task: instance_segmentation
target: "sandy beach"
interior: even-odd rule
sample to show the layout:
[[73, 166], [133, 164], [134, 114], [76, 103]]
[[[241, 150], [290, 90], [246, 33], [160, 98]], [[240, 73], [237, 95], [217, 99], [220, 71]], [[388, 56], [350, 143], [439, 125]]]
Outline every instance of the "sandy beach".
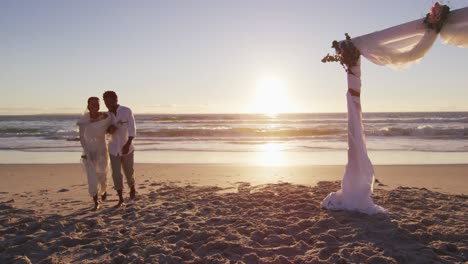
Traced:
[[87, 194], [87, 186], [84, 174], [79, 164], [38, 164], [34, 165], [0, 165], [0, 179], [3, 183], [0, 188], [0, 263], [7, 263], [272, 263], [465, 263], [468, 259], [468, 203], [466, 173], [468, 165], [375, 166], [377, 178], [374, 195], [375, 202], [389, 210], [390, 214], [370, 216], [360, 213], [341, 211], [334, 212], [321, 209], [320, 202], [330, 192], [338, 190], [344, 166], [305, 166], [271, 167], [211, 164], [137, 164], [138, 200], [130, 201], [126, 192], [126, 208], [112, 209], [117, 200], [112, 188], [108, 187], [109, 197], [98, 212], [90, 211], [92, 203]]

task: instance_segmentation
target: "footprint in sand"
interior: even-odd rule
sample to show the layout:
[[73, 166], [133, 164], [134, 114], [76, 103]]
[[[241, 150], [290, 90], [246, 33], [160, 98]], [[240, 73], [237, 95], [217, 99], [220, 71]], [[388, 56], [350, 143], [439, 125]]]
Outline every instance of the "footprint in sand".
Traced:
[[244, 182], [238, 182], [237, 185], [238, 183], [237, 189], [239, 194], [240, 193], [245, 194], [249, 194], [251, 190], [251, 186], [250, 183]]

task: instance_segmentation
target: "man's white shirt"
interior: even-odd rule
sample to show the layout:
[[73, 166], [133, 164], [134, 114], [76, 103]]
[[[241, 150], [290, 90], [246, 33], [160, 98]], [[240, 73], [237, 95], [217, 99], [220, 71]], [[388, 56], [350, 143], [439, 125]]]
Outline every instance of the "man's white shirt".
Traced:
[[[109, 112], [112, 118], [112, 124], [116, 127], [116, 131], [110, 136], [108, 146], [109, 153], [114, 156], [122, 156], [122, 148], [127, 142], [129, 137], [136, 137], [136, 129], [135, 120], [132, 112], [130, 108], [123, 106], [119, 105], [117, 109], [116, 114]], [[128, 154], [134, 151], [133, 143], [131, 143]]]

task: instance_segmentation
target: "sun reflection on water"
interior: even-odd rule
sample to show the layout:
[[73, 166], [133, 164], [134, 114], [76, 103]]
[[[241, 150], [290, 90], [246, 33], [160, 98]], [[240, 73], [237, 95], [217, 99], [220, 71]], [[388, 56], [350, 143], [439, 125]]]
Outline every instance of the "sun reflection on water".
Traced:
[[256, 164], [264, 166], [280, 166], [287, 165], [288, 163], [287, 157], [284, 153], [284, 145], [280, 143], [271, 142], [264, 144], [258, 146], [257, 149], [255, 161]]

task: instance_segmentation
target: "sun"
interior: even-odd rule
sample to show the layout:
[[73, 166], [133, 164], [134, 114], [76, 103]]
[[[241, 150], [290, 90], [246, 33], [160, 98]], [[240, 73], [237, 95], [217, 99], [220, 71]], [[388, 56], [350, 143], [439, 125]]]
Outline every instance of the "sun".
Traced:
[[287, 87], [286, 82], [278, 78], [269, 76], [258, 79], [255, 86], [256, 88], [256, 93], [254, 107], [254, 112], [258, 113], [262, 113], [270, 116], [274, 116], [279, 113], [283, 113], [289, 110], [288, 98]]

